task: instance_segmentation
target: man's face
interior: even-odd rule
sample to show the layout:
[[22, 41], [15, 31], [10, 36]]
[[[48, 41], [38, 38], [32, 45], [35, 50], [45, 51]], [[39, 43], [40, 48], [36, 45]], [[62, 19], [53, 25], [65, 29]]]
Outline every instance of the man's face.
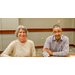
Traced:
[[56, 27], [53, 29], [53, 33], [57, 41], [59, 41], [60, 38], [62, 33], [62, 29], [60, 27]]

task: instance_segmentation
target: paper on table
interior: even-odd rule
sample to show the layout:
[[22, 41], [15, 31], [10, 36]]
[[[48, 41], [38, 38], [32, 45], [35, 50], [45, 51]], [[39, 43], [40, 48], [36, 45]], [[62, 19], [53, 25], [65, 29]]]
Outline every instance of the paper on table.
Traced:
[[75, 57], [75, 55], [70, 55], [70, 57]]

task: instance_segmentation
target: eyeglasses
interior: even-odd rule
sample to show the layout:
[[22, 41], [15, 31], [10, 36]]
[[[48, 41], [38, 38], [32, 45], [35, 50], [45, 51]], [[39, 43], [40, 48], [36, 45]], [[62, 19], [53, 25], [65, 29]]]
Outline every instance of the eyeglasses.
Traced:
[[57, 33], [60, 34], [61, 32], [62, 31], [55, 32], [57, 31], [52, 32], [55, 34]]

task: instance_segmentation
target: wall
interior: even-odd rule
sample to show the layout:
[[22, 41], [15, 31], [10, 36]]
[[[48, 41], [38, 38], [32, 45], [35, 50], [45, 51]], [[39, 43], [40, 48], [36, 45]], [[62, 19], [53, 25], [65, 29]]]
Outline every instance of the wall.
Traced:
[[[75, 31], [73, 33], [73, 40], [74, 42], [73, 42], [75, 46]], [[75, 27], [75, 17], [74, 19], [74, 29]]]
[[[53, 25], [58, 23], [58, 20], [60, 20], [60, 24], [62, 28], [75, 28], [75, 19], [73, 18], [18, 18], [20, 19], [16, 18], [0, 18], [0, 30], [16, 30], [17, 26], [19, 25], [23, 25], [27, 28], [30, 29], [34, 29], [32, 28], [37, 29], [35, 28], [39, 29], [42, 28], [46, 29], [54, 27], [53, 26]], [[45, 42], [47, 37], [51, 35], [53, 35], [53, 33], [51, 32], [28, 32], [27, 40], [28, 39], [30, 39], [34, 41], [35, 46], [43, 46]], [[5, 49], [10, 43], [12, 41], [16, 39], [17, 39], [14, 34], [0, 34], [0, 44], [1, 42], [0, 47], [0, 51], [5, 50]], [[63, 31], [63, 35], [65, 35], [69, 37], [69, 43], [71, 44], [75, 44], [75, 39], [74, 41], [75, 36], [75, 32], [73, 31]]]
[[[1, 18], [0, 21], [0, 30], [16, 30], [16, 29], [19, 24], [19, 19], [17, 18]], [[15, 35], [13, 34], [0, 34], [0, 44], [1, 42], [0, 47], [0, 51], [4, 50], [9, 44], [10, 42], [16, 39]]]
[[[44, 29], [50, 28], [54, 27], [52, 26], [58, 23], [58, 20], [60, 20], [60, 24], [62, 28], [74, 28], [74, 19], [72, 18], [21, 18], [20, 17], [19, 22], [20, 25], [24, 25], [25, 27], [29, 29], [30, 27], [30, 29], [33, 28], [40, 28], [38, 29], [42, 28], [46, 28]], [[29, 32], [29, 34], [27, 38], [33, 40], [36, 46], [40, 46], [39, 45], [43, 46], [47, 37], [53, 34], [52, 32]], [[75, 32], [71, 31], [68, 32], [69, 31], [67, 31], [62, 33], [64, 34], [62, 35], [65, 35], [69, 37], [69, 43], [72, 44], [73, 44], [73, 33]], [[43, 37], [43, 41], [42, 39]]]
[[[0, 34], [0, 50], [2, 50], [2, 34]], [[1, 29], [1, 17], [0, 19], [0, 31]]]
[[2, 18], [2, 30], [16, 30], [17, 27], [19, 23], [18, 18]]
[[72, 22], [74, 22], [73, 18], [20, 18], [19, 20], [19, 24], [25, 25], [27, 28], [52, 28], [54, 24], [57, 24], [58, 22], [59, 19], [60, 21], [61, 27], [64, 28], [73, 28], [74, 27], [74, 23]]

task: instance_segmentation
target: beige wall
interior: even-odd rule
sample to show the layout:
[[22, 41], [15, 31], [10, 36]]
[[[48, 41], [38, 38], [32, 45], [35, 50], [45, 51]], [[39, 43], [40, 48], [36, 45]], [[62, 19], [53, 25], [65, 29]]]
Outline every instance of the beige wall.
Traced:
[[[16, 29], [18, 25], [23, 25], [27, 28], [52, 28], [54, 24], [57, 24], [58, 22], [58, 20], [60, 20], [60, 24], [62, 28], [75, 28], [75, 19], [73, 18], [18, 18], [20, 19], [16, 18], [1, 18], [0, 21], [0, 30], [17, 30]], [[53, 35], [53, 33], [51, 32], [28, 32], [27, 40], [28, 39], [30, 39], [34, 41], [35, 46], [43, 46], [45, 42], [47, 37], [51, 35]], [[0, 44], [1, 42], [0, 46], [0, 50], [4, 50], [9, 44], [10, 42], [16, 39], [17, 39], [14, 34], [0, 34]], [[65, 35], [69, 37], [69, 43], [71, 44], [75, 44], [75, 39], [74, 41], [75, 35], [74, 36], [75, 32], [71, 31], [67, 32], [69, 31], [66, 32], [63, 32], [63, 35]], [[1, 28], [2, 26], [2, 29]]]
[[[16, 29], [19, 24], [19, 19], [17, 18], [0, 18], [0, 30], [16, 30]], [[10, 42], [16, 39], [15, 35], [13, 34], [0, 34], [0, 51], [4, 50], [9, 44]]]
[[0, 31], [2, 29], [1, 22], [1, 17], [0, 20]]
[[2, 49], [2, 35], [0, 33], [0, 52]]
[[14, 40], [18, 38], [14, 36], [16, 35], [14, 34], [5, 34], [1, 35], [3, 36], [3, 41], [2, 39], [3, 45], [2, 46], [2, 50], [6, 50], [4, 49]]
[[[20, 18], [19, 20], [19, 24], [23, 25], [28, 28], [52, 28], [53, 26], [54, 25], [58, 23], [58, 20], [60, 20], [60, 24], [62, 28], [74, 28], [74, 18]], [[36, 46], [43, 45], [44, 45], [45, 41], [47, 37], [53, 34], [52, 32], [29, 32], [29, 34], [27, 38], [33, 40]], [[73, 44], [73, 38], [74, 32], [72, 31], [73, 32], [69, 31], [71, 32], [63, 32], [63, 35], [65, 35], [69, 37], [69, 43], [72, 44]], [[43, 36], [43, 41], [42, 39]]]
[[18, 18], [2, 18], [2, 30], [16, 30], [16, 29], [19, 24]]
[[19, 20], [19, 24], [21, 24], [27, 27], [28, 28], [52, 28], [53, 26], [54, 25], [58, 23], [58, 20], [60, 20], [60, 24], [62, 28], [73, 28], [74, 26], [74, 19], [72, 18], [20, 18]]
[[[75, 33], [74, 31], [73, 34], [73, 40], [74, 42], [73, 42], [75, 46]], [[74, 19], [74, 29], [75, 27], [75, 17]]]
[[[0, 34], [0, 50], [2, 50], [2, 34]], [[1, 29], [1, 17], [0, 19], [0, 31]]]

